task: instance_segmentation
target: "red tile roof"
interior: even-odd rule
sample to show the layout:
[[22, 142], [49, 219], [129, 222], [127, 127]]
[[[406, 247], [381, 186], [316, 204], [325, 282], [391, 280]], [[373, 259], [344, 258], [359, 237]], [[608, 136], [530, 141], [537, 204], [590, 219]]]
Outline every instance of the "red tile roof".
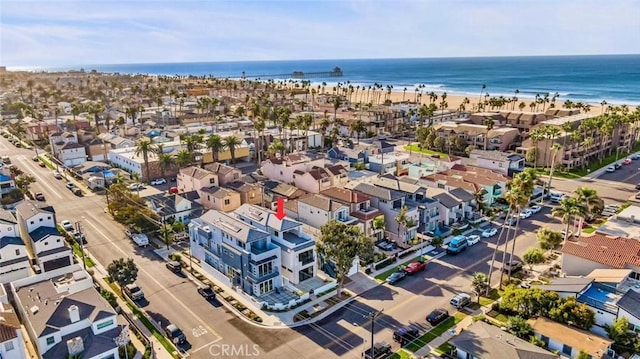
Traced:
[[598, 234], [588, 237], [582, 237], [576, 242], [570, 241], [566, 241], [562, 249], [563, 253], [568, 254], [615, 268], [625, 268], [627, 265], [640, 266], [640, 241], [628, 238], [620, 237], [611, 237]]

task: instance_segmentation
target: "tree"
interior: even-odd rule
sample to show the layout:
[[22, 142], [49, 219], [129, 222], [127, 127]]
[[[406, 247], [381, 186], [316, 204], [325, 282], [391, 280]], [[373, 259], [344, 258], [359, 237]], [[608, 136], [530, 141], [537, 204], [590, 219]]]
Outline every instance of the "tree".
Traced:
[[359, 144], [360, 134], [366, 131], [366, 126], [363, 120], [358, 119], [350, 124], [350, 131], [355, 134], [357, 141], [358, 145]]
[[578, 303], [576, 297], [570, 296], [565, 298], [561, 298], [551, 310], [549, 310], [548, 316], [552, 319], [559, 322], [572, 325], [585, 330], [589, 330], [595, 323], [595, 314], [585, 303]]
[[507, 286], [504, 290], [500, 304], [500, 310], [508, 314], [512, 314], [520, 316], [526, 319], [530, 318], [534, 316], [545, 315], [553, 308], [554, 308], [560, 299], [558, 293], [544, 290], [537, 288], [532, 288], [526, 289], [513, 286]]
[[212, 153], [212, 161], [217, 163], [219, 155], [219, 152], [224, 149], [224, 143], [222, 139], [219, 135], [213, 134], [207, 138], [206, 145], [211, 151]]
[[505, 325], [508, 331], [513, 334], [522, 339], [526, 338], [532, 333], [532, 329], [531, 325], [527, 323], [526, 319], [519, 316], [513, 316], [509, 317]]
[[30, 185], [36, 182], [36, 180], [34, 176], [28, 174], [22, 173], [16, 177], [15, 182], [16, 186], [22, 193], [26, 195], [28, 192], [29, 194]]
[[373, 251], [373, 244], [371, 240], [362, 234], [359, 228], [355, 226], [349, 226], [334, 220], [332, 220], [320, 227], [320, 242], [317, 246], [319, 255], [322, 255], [325, 261], [330, 260], [335, 264], [335, 270], [338, 283], [337, 294], [340, 296], [347, 273], [352, 266], [356, 257], [367, 257], [372, 255]]
[[632, 352], [636, 351], [640, 343], [637, 334], [629, 330], [629, 323], [627, 318], [621, 317], [620, 319], [614, 320], [611, 326], [605, 324], [605, 329], [610, 339], [614, 341], [613, 348], [617, 353]]
[[241, 142], [241, 141], [237, 136], [231, 135], [227, 137], [226, 137], [223, 142], [226, 149], [228, 149], [230, 153], [231, 159], [233, 164], [235, 164], [235, 152], [236, 148], [240, 146]]
[[531, 271], [533, 266], [534, 265], [544, 263], [545, 259], [544, 253], [539, 249], [537, 248], [530, 248], [524, 253], [523, 258], [523, 260], [525, 264], [529, 265], [530, 269]]
[[175, 161], [179, 168], [184, 168], [192, 165], [194, 159], [193, 154], [186, 149], [184, 149], [175, 154]]
[[477, 296], [477, 300], [479, 304], [480, 301], [480, 296], [484, 293], [486, 292], [488, 285], [488, 279], [486, 274], [481, 272], [477, 272], [473, 274], [472, 283], [471, 283], [473, 291]]
[[569, 236], [570, 225], [572, 224], [576, 216], [583, 216], [585, 212], [584, 207], [577, 202], [575, 198], [565, 198], [560, 201], [560, 205], [556, 207], [551, 211], [554, 216], [559, 216], [562, 218], [562, 222], [566, 224], [565, 231], [565, 236], [564, 240], [567, 240]]
[[145, 137], [141, 138], [136, 142], [135, 153], [136, 156], [142, 154], [142, 155], [146, 170], [146, 178], [147, 182], [150, 181], [150, 176], [151, 174], [149, 164], [149, 153], [152, 153], [154, 149], [150, 139]]
[[170, 244], [174, 243], [173, 242], [174, 236], [174, 229], [172, 225], [167, 223], [163, 224], [160, 228], [160, 234], [163, 239], [166, 245], [167, 251], [169, 248]]
[[592, 357], [588, 353], [582, 350], [581, 349], [575, 359], [589, 359]]
[[537, 235], [537, 240], [539, 245], [541, 249], [547, 250], [551, 250], [556, 248], [562, 243], [563, 239], [562, 234], [559, 232], [553, 231], [547, 227], [543, 227], [538, 230]]
[[385, 220], [383, 215], [377, 217], [373, 219], [372, 227], [374, 231], [381, 231], [379, 232], [378, 233], [377, 240], [382, 240], [384, 237], [385, 224]]
[[137, 278], [138, 269], [134, 262], [132, 258], [121, 258], [115, 260], [107, 266], [107, 271], [110, 278], [119, 285], [122, 291], [124, 287], [129, 284], [134, 283]]
[[171, 168], [176, 165], [176, 160], [174, 156], [172, 154], [168, 153], [162, 153], [158, 154], [158, 166], [161, 172], [162, 179], [163, 178], [165, 178], [166, 170]]
[[[398, 244], [400, 244], [400, 237], [404, 243], [406, 232], [406, 230], [408, 223], [409, 218], [407, 216], [408, 207], [406, 206], [402, 206], [394, 219], [398, 224]], [[403, 236], [400, 236], [401, 232], [401, 228], [403, 228], [405, 232]]]

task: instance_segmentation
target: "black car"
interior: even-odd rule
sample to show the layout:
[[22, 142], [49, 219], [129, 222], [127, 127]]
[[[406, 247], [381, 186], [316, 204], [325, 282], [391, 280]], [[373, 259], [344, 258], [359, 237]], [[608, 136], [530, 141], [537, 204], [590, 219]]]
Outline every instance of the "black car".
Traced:
[[35, 199], [39, 201], [44, 201], [46, 200], [44, 195], [41, 193], [36, 193], [34, 196]]
[[429, 314], [426, 318], [427, 322], [433, 326], [435, 326], [439, 324], [445, 320], [449, 317], [449, 314], [447, 310], [443, 309], [436, 309], [430, 313]]
[[640, 184], [637, 184], [635, 187], [636, 190], [640, 190]]
[[165, 333], [168, 339], [169, 338], [174, 344], [178, 345], [182, 344], [186, 342], [186, 337], [184, 334], [176, 325], [170, 324], [165, 329]]
[[198, 286], [197, 290], [199, 294], [207, 300], [211, 300], [215, 298], [215, 293], [213, 289], [209, 286], [208, 285], [206, 286], [202, 285], [204, 286]]
[[180, 262], [176, 261], [171, 261], [167, 263], [166, 264], [166, 268], [170, 270], [175, 273], [180, 273], [182, 269], [181, 264]]
[[403, 345], [407, 344], [418, 338], [419, 334], [419, 330], [416, 326], [412, 325], [407, 325], [409, 326], [402, 327], [393, 332], [393, 340]]
[[373, 354], [371, 348], [368, 348], [363, 354], [364, 359], [378, 359], [385, 358], [391, 354], [391, 345], [385, 342], [374, 343], [373, 350]]
[[387, 283], [392, 284], [393, 284], [405, 278], [407, 274], [407, 273], [405, 270], [401, 269], [393, 273], [388, 277], [387, 278]]

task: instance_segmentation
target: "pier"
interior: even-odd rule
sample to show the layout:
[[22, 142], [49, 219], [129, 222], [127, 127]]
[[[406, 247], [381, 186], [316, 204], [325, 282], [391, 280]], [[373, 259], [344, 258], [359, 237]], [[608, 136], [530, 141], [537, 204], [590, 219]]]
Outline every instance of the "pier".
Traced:
[[292, 73], [284, 74], [274, 74], [252, 75], [246, 75], [243, 70], [242, 78], [283, 78], [306, 79], [311, 78], [334, 77], [343, 77], [343, 72], [340, 67], [335, 67], [332, 71], [320, 72], [313, 72], [293, 71]]

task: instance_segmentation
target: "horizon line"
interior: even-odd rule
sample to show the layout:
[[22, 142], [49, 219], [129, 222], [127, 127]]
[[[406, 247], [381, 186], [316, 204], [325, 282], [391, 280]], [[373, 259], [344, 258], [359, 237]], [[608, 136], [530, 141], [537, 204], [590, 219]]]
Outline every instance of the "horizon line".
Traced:
[[[248, 63], [282, 62], [325, 61], [347, 61], [370, 60], [416, 60], [439, 59], [486, 59], [509, 58], [531, 58], [554, 57], [595, 57], [618, 56], [640, 56], [640, 53], [616, 53], [611, 54], [583, 54], [539, 55], [505, 55], [493, 56], [489, 55], [485, 56], [445, 56], [423, 57], [401, 57], [357, 58], [295, 59], [267, 60], [212, 60], [165, 62], [142, 62], [120, 63], [84, 64], [62, 65], [27, 65], [23, 66], [19, 65], [0, 65], [6, 67], [7, 71], [47, 71], [47, 69], [79, 67], [102, 66], [143, 65], [160, 65], [183, 64], [222, 63], [235, 63], [239, 62]], [[11, 68], [19, 68], [16, 70]]]

